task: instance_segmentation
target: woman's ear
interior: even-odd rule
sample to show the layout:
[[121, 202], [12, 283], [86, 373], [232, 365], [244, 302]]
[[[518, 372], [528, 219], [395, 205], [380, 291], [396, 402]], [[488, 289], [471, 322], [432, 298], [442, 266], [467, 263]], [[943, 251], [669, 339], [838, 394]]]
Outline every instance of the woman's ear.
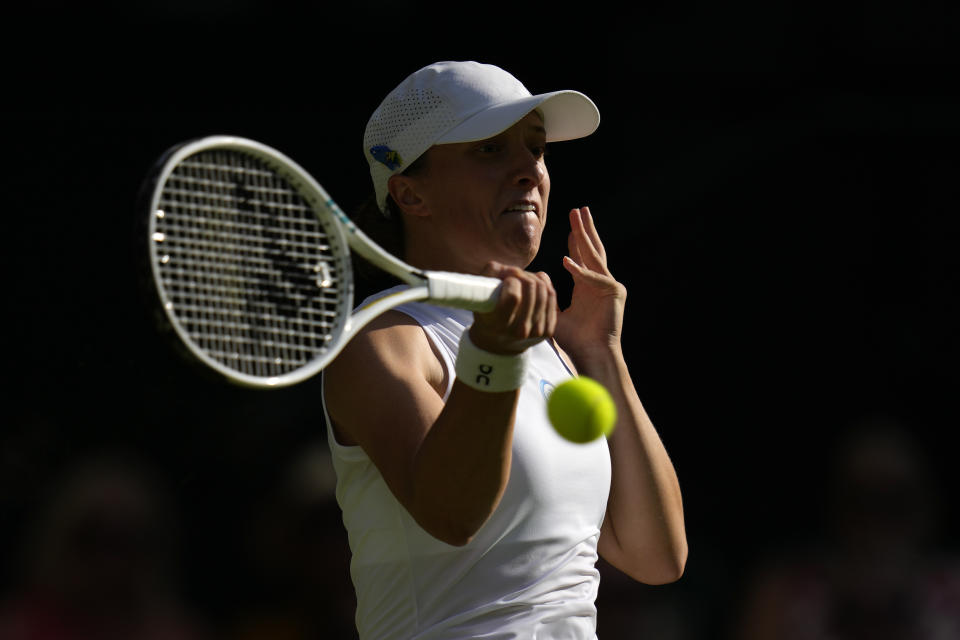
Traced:
[[388, 181], [388, 190], [390, 195], [399, 208], [406, 214], [416, 216], [423, 216], [427, 215], [427, 211], [425, 202], [419, 191], [419, 185], [414, 177], [401, 174], [397, 174], [390, 177]]

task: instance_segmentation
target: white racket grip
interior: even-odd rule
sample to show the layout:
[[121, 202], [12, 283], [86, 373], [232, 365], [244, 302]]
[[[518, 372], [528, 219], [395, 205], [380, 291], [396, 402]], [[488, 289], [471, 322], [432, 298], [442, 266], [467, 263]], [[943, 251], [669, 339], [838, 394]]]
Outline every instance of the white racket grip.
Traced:
[[425, 271], [430, 301], [441, 305], [483, 312], [492, 310], [496, 305], [502, 280], [494, 278], [460, 273], [437, 271]]

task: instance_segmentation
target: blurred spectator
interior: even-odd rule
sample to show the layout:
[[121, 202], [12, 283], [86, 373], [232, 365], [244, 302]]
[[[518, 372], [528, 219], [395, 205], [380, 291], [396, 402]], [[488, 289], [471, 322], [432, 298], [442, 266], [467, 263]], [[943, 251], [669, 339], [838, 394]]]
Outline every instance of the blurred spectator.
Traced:
[[231, 636], [233, 640], [346, 640], [357, 637], [354, 620], [356, 601], [349, 571], [350, 551], [335, 494], [335, 477], [327, 445], [322, 441], [304, 449], [290, 465], [274, 490], [268, 492], [248, 538], [248, 558], [252, 563], [250, 579], [258, 588], [248, 605], [235, 622]]
[[0, 638], [7, 640], [193, 640], [204, 637], [176, 594], [174, 583], [175, 554], [173, 508], [162, 487], [142, 462], [130, 456], [105, 453], [80, 459], [64, 476], [56, 479], [25, 535], [19, 587], [0, 609]]
[[960, 563], [938, 546], [939, 500], [936, 481], [920, 448], [907, 429], [884, 417], [865, 421], [849, 431], [837, 450], [837, 463], [827, 499], [827, 525], [822, 540], [805, 552], [780, 554], [764, 565], [748, 588], [745, 611], [734, 636], [739, 640], [943, 640], [960, 638]]

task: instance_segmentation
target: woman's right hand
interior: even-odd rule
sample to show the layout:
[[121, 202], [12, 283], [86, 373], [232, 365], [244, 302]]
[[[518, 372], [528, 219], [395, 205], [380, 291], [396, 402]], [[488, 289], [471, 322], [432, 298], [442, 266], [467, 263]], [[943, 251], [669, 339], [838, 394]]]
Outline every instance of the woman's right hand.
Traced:
[[516, 267], [490, 262], [485, 268], [482, 275], [498, 278], [503, 282], [496, 307], [487, 313], [474, 312], [474, 324], [470, 329], [470, 340], [479, 348], [492, 353], [505, 354], [518, 354], [545, 338], [552, 338], [556, 329], [558, 314], [556, 293], [548, 275], [542, 272], [532, 273]]

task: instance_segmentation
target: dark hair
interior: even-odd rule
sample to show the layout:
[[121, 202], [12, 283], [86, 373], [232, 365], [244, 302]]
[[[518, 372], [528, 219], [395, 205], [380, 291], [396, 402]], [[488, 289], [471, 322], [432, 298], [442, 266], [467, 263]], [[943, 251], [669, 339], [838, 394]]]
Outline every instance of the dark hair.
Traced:
[[[375, 194], [371, 194], [357, 208], [351, 217], [355, 224], [386, 251], [402, 259], [406, 252], [403, 216], [400, 208], [388, 193], [386, 200], [386, 212], [382, 212], [377, 203]], [[367, 295], [400, 284], [399, 280], [378, 268], [371, 265], [365, 260], [354, 255], [352, 261], [357, 283], [357, 300], [361, 300]], [[401, 173], [404, 175], [414, 175], [421, 172], [426, 164], [426, 153], [420, 156]]]
[[[403, 220], [391, 197], [387, 197], [387, 214], [382, 213], [376, 201], [376, 196], [372, 194], [355, 210], [351, 217], [355, 224], [374, 241], [388, 252], [402, 258], [404, 254], [405, 234]], [[357, 301], [373, 293], [399, 284], [399, 280], [354, 254], [352, 258], [352, 264], [355, 275]]]

